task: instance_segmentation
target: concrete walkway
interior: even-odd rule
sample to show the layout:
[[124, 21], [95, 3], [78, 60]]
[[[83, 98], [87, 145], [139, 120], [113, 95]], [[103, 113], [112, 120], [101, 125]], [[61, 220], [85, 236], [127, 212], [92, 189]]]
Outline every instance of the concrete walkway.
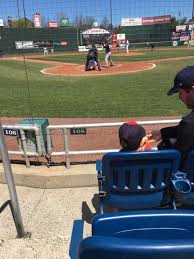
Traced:
[[[48, 168], [45, 166], [32, 166], [26, 169], [25, 165], [12, 165], [12, 169], [15, 181], [25, 231], [31, 232], [31, 237], [24, 239], [16, 239], [16, 231], [9, 207], [6, 208], [0, 215], [0, 259], [21, 259], [32, 258], [45, 259], [70, 258], [75, 259], [76, 250], [75, 243], [73, 245], [73, 237], [72, 232], [75, 227], [76, 222], [83, 223], [83, 236], [85, 237], [91, 234], [91, 220], [96, 214], [98, 200], [97, 193], [98, 194], [95, 164], [89, 164], [85, 165], [73, 165], [71, 169], [67, 169], [63, 166], [55, 166]], [[0, 207], [6, 200], [10, 199], [7, 184], [5, 184], [4, 170], [2, 164], [0, 164]]]
[[[76, 247], [72, 245], [72, 232], [75, 221], [80, 221], [83, 217], [84, 221], [84, 237], [85, 237], [91, 234], [91, 227], [90, 223], [92, 218], [96, 213], [95, 206], [93, 206], [92, 201], [95, 205], [95, 193], [97, 193], [97, 187], [68, 188], [56, 189], [41, 189], [17, 186], [17, 192], [25, 230], [31, 232], [31, 237], [24, 239], [16, 239], [16, 230], [12, 218], [10, 210], [8, 207], [0, 214], [0, 259], [24, 259], [28, 258], [47, 259], [64, 259], [69, 258], [75, 259]], [[0, 184], [0, 205], [2, 205], [9, 197], [8, 189], [6, 184]], [[69, 254], [74, 254], [70, 257]]]

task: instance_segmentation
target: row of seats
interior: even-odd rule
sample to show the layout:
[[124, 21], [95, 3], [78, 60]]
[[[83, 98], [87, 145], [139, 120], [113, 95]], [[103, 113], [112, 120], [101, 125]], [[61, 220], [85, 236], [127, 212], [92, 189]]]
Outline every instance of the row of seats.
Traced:
[[[136, 258], [141, 259], [176, 259], [194, 259], [194, 211], [186, 209], [182, 210], [183, 206], [190, 206], [194, 205], [194, 151], [190, 152], [181, 172], [179, 171], [181, 156], [177, 150], [165, 150], [161, 151], [133, 152], [118, 152], [108, 153], [104, 155], [102, 161], [97, 161], [97, 165], [100, 203], [99, 208], [100, 215], [94, 218], [92, 225], [92, 236], [82, 240], [79, 246], [78, 259], [100, 258], [102, 259], [109, 258], [114, 259], [119, 258], [132, 259]], [[103, 214], [106, 206], [116, 209], [124, 209], [128, 212], [107, 213]]]
[[113, 208], [124, 209], [148, 209], [166, 206], [172, 208], [175, 201], [184, 205], [194, 205], [194, 194], [189, 187], [193, 186], [194, 180], [194, 151], [191, 151], [183, 167], [183, 172], [179, 171], [181, 159], [180, 153], [176, 150], [164, 150], [162, 151], [132, 152], [114, 152], [105, 154], [102, 160], [97, 161], [98, 181], [99, 185], [100, 207], [100, 213], [103, 214], [103, 210], [104, 204]]

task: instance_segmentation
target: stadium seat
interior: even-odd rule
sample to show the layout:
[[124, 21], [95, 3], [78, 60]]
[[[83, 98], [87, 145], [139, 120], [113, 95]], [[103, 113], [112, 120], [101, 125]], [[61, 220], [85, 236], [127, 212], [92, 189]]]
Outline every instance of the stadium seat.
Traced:
[[105, 204], [112, 208], [123, 209], [149, 209], [159, 207], [165, 205], [170, 205], [172, 199], [170, 197], [169, 192], [172, 175], [179, 169], [180, 153], [175, 150], [164, 150], [160, 151], [152, 150], [154, 151], [138, 152], [112, 152], [104, 155], [102, 160], [97, 160], [96, 167], [98, 174], [99, 193], [100, 203], [100, 213], [103, 214]]
[[78, 259], [105, 259], [109, 258], [114, 259], [170, 259], [194, 259], [194, 213], [189, 211], [157, 210], [151, 210], [149, 211], [139, 211], [120, 213], [115, 213], [100, 215], [93, 220], [92, 229], [92, 236], [81, 241], [78, 250]]
[[190, 181], [191, 185], [191, 191], [187, 193], [176, 193], [175, 198], [176, 202], [182, 205], [194, 206], [194, 150], [192, 150], [188, 155], [188, 156], [183, 166], [182, 171], [187, 174], [187, 179]]

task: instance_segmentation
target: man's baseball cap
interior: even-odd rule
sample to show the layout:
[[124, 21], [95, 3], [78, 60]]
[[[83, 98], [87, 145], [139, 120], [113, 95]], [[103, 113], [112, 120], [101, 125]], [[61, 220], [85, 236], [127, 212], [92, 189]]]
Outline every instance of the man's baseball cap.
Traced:
[[121, 145], [122, 145], [123, 140], [127, 145], [127, 148], [130, 150], [134, 150], [138, 149], [143, 137], [146, 135], [145, 129], [140, 125], [138, 124], [134, 121], [131, 121], [123, 124], [122, 124], [120, 128], [119, 129], [119, 137]]
[[178, 92], [179, 89], [191, 89], [194, 84], [194, 66], [188, 66], [178, 72], [174, 80], [174, 85], [167, 93], [169, 96], [173, 94]]

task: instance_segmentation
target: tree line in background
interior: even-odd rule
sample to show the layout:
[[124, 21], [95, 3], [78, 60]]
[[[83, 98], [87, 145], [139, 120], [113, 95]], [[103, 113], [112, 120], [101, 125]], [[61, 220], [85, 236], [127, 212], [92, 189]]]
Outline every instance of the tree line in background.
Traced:
[[[96, 21], [95, 17], [91, 16], [85, 16], [79, 15], [81, 16], [76, 16], [74, 20], [71, 24], [71, 27], [78, 28], [81, 30], [85, 30], [89, 28], [93, 27], [95, 21]], [[7, 23], [5, 26], [7, 28], [34, 28], [34, 24], [33, 21], [25, 17], [13, 20], [9, 15]], [[98, 27], [111, 31], [111, 30], [115, 33], [119, 33], [120, 29], [120, 26], [116, 26], [111, 24], [110, 20], [105, 16], [102, 19], [98, 26]], [[175, 31], [177, 25], [183, 25], [188, 24], [189, 20], [185, 17], [177, 19], [174, 15], [171, 18], [171, 22], [170, 27], [171, 25], [171, 31]], [[43, 28], [48, 27], [48, 22], [46, 18], [42, 16], [41, 15], [42, 26]], [[58, 24], [60, 24], [60, 20], [62, 19], [63, 15], [57, 19]]]

